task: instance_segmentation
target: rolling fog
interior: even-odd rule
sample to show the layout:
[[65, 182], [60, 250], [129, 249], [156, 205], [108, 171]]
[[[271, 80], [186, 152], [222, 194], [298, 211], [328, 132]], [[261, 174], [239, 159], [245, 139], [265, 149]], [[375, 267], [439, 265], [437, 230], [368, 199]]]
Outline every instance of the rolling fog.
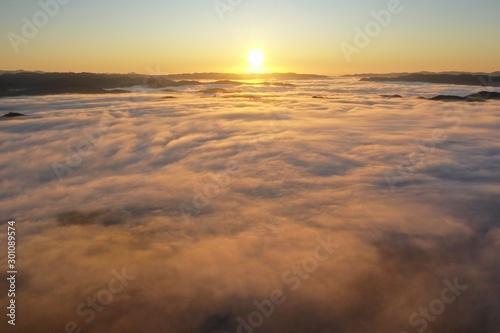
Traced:
[[[238, 332], [340, 333], [361, 332], [500, 332], [500, 223], [500, 100], [477, 103], [426, 101], [418, 96], [429, 97], [444, 93], [464, 95], [482, 90], [477, 87], [421, 84], [360, 83], [352, 79], [292, 82], [296, 87], [242, 86], [232, 94], [199, 94], [194, 87], [172, 92], [140, 91], [124, 95], [68, 95], [1, 99], [0, 112], [23, 112], [27, 118], [0, 121], [0, 209], [4, 233], [8, 218], [17, 220], [18, 246], [18, 332], [191, 332], [195, 333]], [[381, 94], [400, 94], [404, 98], [383, 98]], [[1, 293], [0, 300], [4, 305], [7, 296]]]

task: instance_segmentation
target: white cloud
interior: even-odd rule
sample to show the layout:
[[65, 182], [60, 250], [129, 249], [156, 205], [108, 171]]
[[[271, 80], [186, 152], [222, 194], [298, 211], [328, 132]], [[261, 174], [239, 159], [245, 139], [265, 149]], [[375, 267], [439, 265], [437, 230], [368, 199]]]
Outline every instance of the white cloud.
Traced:
[[[298, 82], [299, 88], [238, 87], [261, 99], [206, 97], [192, 91], [176, 93], [176, 99], [162, 99], [160, 94], [82, 96], [72, 95], [3, 99], [2, 111], [23, 112], [29, 117], [0, 122], [1, 186], [1, 216], [17, 218], [23, 277], [19, 280], [20, 330], [63, 331], [65, 322], [73, 320], [88, 332], [192, 331], [199, 332], [235, 331], [235, 317], [254, 311], [253, 300], [267, 298], [274, 288], [280, 287], [281, 273], [309, 255], [318, 237], [328, 234], [343, 244], [337, 255], [319, 266], [318, 270], [258, 331], [309, 332], [416, 331], [407, 322], [409, 314], [440, 295], [443, 279], [458, 276], [471, 288], [430, 326], [437, 331], [457, 332], [464, 328], [480, 332], [494, 332], [500, 327], [497, 319], [500, 265], [498, 260], [499, 180], [499, 101], [476, 104], [428, 102], [413, 97], [475, 92], [477, 87], [358, 83], [344, 78], [332, 86], [316, 88], [309, 82]], [[74, 309], [85, 298], [106, 287], [111, 269], [125, 267], [138, 277], [87, 327]], [[419, 150], [419, 142], [431, 139], [434, 129], [443, 129], [448, 137], [417, 163], [393, 193], [388, 186], [384, 175], [397, 169], [408, 155]], [[52, 168], [54, 162], [65, 161], [69, 150], [85, 140], [84, 130], [96, 130], [102, 124], [109, 124], [110, 131], [103, 134], [90, 152], [59, 181]], [[197, 191], [203, 193], [207, 186], [213, 195], [207, 205], [185, 223], [178, 205], [192, 205]], [[239, 167], [218, 190], [213, 187], [225, 174], [229, 161]], [[380, 94], [402, 94], [404, 99], [383, 99]], [[324, 95], [332, 99], [312, 99], [312, 95]], [[469, 116], [454, 119], [465, 110]]]

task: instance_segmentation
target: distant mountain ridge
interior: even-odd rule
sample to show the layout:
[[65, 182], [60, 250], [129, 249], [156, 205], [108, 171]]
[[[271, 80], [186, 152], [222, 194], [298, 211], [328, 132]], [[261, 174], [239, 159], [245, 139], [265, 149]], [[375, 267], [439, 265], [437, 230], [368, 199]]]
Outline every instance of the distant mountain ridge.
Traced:
[[[30, 96], [73, 93], [78, 94], [99, 94], [122, 93], [129, 92], [118, 89], [136, 86], [144, 86], [150, 88], [159, 88], [203, 85], [207, 84], [236, 85], [251, 84], [231, 80], [248, 80], [252, 79], [269, 80], [259, 83], [264, 85], [293, 87], [293, 84], [273, 81], [275, 80], [325, 79], [329, 77], [317, 75], [289, 73], [259, 74], [233, 74], [211, 73], [163, 75], [121, 74], [68, 73], [17, 72], [0, 75], [0, 97]], [[193, 78], [217, 81], [207, 83], [194, 80]]]
[[326, 79], [330, 78], [329, 76], [310, 74], [286, 73], [262, 73], [246, 74], [224, 73], [186, 73], [182, 74], [176, 74], [162, 75], [167, 78], [177, 80], [186, 79], [209, 80], [305, 80]]
[[450, 74], [410, 74], [406, 75], [393, 77], [373, 77], [363, 78], [359, 81], [378, 82], [419, 82], [423, 83], [446, 84], [462, 85], [483, 86], [500, 87], [500, 76], [494, 76], [490, 74], [484, 75], [460, 74], [456, 75]]
[[165, 74], [147, 74], [129, 73], [125, 74], [113, 73], [101, 73], [79, 72], [54, 72], [32, 71], [17, 70], [11, 71], [4, 71], [0, 70], [0, 75], [19, 74], [37, 74], [52, 75], [56, 74], [71, 75], [103, 75], [114, 76], [157, 77], [161, 77], [174, 80], [190, 80], [194, 79], [201, 80], [255, 80], [263, 79], [268, 80], [280, 79], [279, 80], [329, 79], [329, 76], [313, 74], [302, 74], [290, 72], [288, 73], [248, 73], [244, 74], [232, 73], [219, 73], [215, 72], [197, 73]]
[[405, 72], [383, 73], [372, 73], [350, 74], [342, 75], [341, 77], [372, 77], [396, 77], [410, 75], [418, 74], [429, 75], [467, 75], [500, 76], [500, 71], [491, 72], [464, 72], [456, 71], [436, 72], [422, 71], [420, 72]]

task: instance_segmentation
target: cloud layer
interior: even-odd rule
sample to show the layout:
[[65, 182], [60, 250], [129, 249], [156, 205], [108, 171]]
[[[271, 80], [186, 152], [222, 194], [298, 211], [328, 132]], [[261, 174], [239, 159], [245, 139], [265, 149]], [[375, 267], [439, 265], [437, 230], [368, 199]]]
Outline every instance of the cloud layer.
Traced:
[[[190, 89], [167, 93], [177, 98], [164, 100], [162, 92], [140, 92], [117, 96], [85, 96], [73, 95], [2, 99], [2, 112], [23, 112], [27, 118], [1, 121], [0, 210], [3, 224], [10, 218], [16, 218], [19, 238], [18, 331], [63, 332], [68, 322], [75, 322], [83, 332], [237, 332], [241, 321], [257, 310], [253, 301], [265, 301], [275, 289], [284, 291], [286, 298], [255, 332], [416, 332], [424, 324], [412, 325], [408, 318], [440, 297], [446, 281], [457, 279], [469, 287], [433, 320], [427, 320], [428, 332], [499, 332], [500, 230], [500, 171], [500, 102], [450, 103], [428, 101], [416, 98], [445, 94], [466, 95], [480, 90], [476, 87], [438, 86], [424, 84], [360, 83], [351, 79], [294, 82], [296, 87], [241, 86], [236, 93], [208, 97]], [[282, 275], [313, 255], [319, 241], [330, 236], [340, 247], [303, 280], [298, 289], [292, 292]], [[88, 322], [90, 316], [77, 313], [79, 304], [107, 289], [114, 270], [123, 270], [136, 277]], [[401, 99], [382, 98], [382, 94], [401, 94]], [[1, 293], [0, 300], [4, 305], [7, 296]], [[328, 98], [313, 99], [317, 94]]]

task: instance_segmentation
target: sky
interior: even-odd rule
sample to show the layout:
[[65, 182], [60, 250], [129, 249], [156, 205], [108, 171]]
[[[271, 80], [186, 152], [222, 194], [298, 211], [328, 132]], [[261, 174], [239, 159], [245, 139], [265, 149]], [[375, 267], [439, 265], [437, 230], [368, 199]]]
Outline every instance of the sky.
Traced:
[[[267, 59], [260, 70], [271, 72], [292, 72], [324, 74], [328, 75], [371, 72], [442, 71], [479, 71], [490, 72], [500, 70], [500, 40], [497, 35], [500, 30], [500, 2], [496, 0], [443, 0], [438, 2], [429, 0], [394, 0], [361, 0], [351, 1], [329, 0], [186, 0], [181, 1], [151, 0], [145, 2], [126, 0], [44, 0], [38, 1], [19, 0], [0, 2], [0, 70], [76, 71], [125, 73], [132, 72], [152, 74], [195, 72], [249, 72], [247, 56], [252, 49], [261, 49]], [[379, 13], [377, 21], [373, 13]]]

